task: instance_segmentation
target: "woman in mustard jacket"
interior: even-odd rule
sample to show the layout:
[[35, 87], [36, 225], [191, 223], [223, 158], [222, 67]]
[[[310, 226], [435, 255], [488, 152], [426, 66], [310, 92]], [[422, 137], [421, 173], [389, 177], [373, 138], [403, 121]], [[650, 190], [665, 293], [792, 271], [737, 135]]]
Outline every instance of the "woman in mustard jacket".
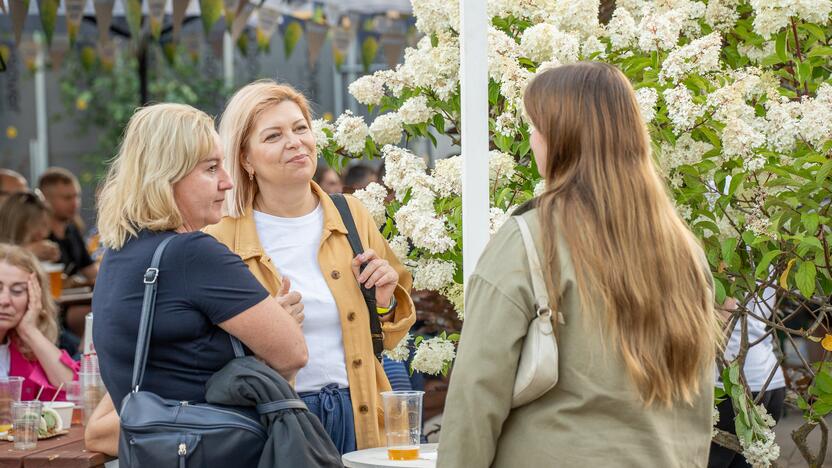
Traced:
[[[409, 293], [413, 279], [395, 256], [363, 205], [353, 197], [346, 197], [365, 251], [354, 259], [342, 218], [330, 197], [312, 180], [317, 164], [316, 143], [312, 132], [310, 111], [303, 95], [289, 86], [265, 80], [252, 83], [239, 90], [229, 102], [223, 114], [219, 129], [225, 152], [227, 169], [235, 185], [226, 201], [228, 216], [205, 230], [239, 255], [262, 284], [274, 295], [284, 295], [291, 288], [302, 296], [302, 307], [293, 306], [302, 325], [309, 350], [309, 363], [296, 375], [296, 389], [312, 412], [318, 415], [341, 453], [382, 445], [383, 417], [379, 393], [390, 390], [388, 379], [373, 352], [368, 313], [378, 314], [382, 327], [385, 349], [391, 349], [405, 336], [415, 320], [414, 308]], [[369, 312], [358, 283], [375, 288], [377, 310]], [[367, 267], [359, 273], [359, 265], [367, 263]]]

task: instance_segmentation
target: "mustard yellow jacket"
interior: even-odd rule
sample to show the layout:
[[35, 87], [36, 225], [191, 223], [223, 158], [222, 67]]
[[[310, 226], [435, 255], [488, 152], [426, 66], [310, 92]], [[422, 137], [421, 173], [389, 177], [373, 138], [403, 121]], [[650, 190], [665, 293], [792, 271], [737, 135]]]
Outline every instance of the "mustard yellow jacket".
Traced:
[[[318, 259], [322, 273], [335, 299], [341, 320], [347, 372], [351, 395], [358, 450], [383, 445], [383, 416], [379, 392], [392, 390], [380, 362], [374, 357], [369, 327], [368, 311], [358, 283], [351, 270], [352, 252], [347, 239], [347, 230], [332, 200], [318, 185], [312, 182], [312, 188], [319, 200], [324, 214], [324, 224]], [[361, 202], [350, 196], [346, 197], [364, 248], [373, 250], [392, 265], [399, 274], [399, 282], [395, 292], [397, 304], [392, 322], [382, 323], [385, 349], [393, 349], [406, 334], [415, 321], [414, 305], [409, 295], [413, 278], [397, 258], [379, 232], [371, 216]], [[274, 297], [281, 289], [281, 276], [276, 266], [265, 251], [258, 236], [251, 207], [247, 207], [245, 216], [238, 218], [224, 217], [218, 224], [207, 227], [206, 231], [239, 255], [253, 274]]]

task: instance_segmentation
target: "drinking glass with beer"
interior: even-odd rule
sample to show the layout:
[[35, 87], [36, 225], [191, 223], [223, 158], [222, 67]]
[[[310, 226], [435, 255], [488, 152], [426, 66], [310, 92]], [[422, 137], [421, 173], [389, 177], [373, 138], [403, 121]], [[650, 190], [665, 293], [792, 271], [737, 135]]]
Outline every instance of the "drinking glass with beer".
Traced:
[[419, 450], [421, 434], [422, 410], [423, 391], [391, 391], [381, 393], [385, 420], [385, 428], [388, 451], [388, 460], [414, 460], [419, 458]]
[[49, 283], [50, 292], [53, 298], [56, 299], [60, 297], [62, 292], [63, 287], [64, 265], [65, 264], [42, 262], [41, 265], [47, 274]]

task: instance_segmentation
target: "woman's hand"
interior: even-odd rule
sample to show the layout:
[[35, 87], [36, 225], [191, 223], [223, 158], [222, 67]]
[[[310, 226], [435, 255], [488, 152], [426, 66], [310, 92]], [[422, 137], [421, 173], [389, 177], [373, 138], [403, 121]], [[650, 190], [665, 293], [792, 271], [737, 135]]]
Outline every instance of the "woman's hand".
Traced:
[[[399, 279], [398, 274], [388, 261], [379, 257], [375, 251], [368, 248], [365, 252], [355, 257], [352, 262], [352, 270], [358, 282], [368, 288], [375, 287], [376, 303], [377, 307], [387, 307], [391, 304], [394, 292]], [[367, 263], [363, 271], [360, 271], [360, 265]]]
[[43, 261], [58, 262], [60, 259], [61, 253], [57, 244], [48, 240], [40, 240], [42, 241], [32, 242], [24, 246], [26, 249], [35, 254], [38, 259]]
[[42, 310], [43, 305], [41, 301], [42, 291], [36, 275], [32, 272], [27, 283], [28, 295], [28, 303], [26, 311], [18, 324], [18, 328], [25, 333], [30, 331], [37, 330], [37, 326], [38, 318]]
[[281, 290], [276, 298], [277, 301], [302, 327], [305, 316], [303, 312], [304, 306], [301, 301], [303, 296], [295, 290], [290, 292], [291, 282], [287, 276], [282, 278]]

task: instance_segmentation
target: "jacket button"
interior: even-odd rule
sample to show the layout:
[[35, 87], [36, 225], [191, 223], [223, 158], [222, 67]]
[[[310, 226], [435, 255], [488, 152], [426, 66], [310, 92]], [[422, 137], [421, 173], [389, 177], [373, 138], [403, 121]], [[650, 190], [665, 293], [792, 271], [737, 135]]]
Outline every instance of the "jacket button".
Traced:
[[354, 359], [352, 363], [354, 368], [359, 368], [362, 364], [362, 359], [358, 358], [356, 359]]
[[354, 321], [356, 317], [356, 313], [351, 311], [351, 312], [348, 313], [347, 317], [348, 321]]
[[339, 279], [340, 277], [340, 272], [337, 270], [333, 270], [330, 275], [332, 279]]
[[368, 413], [369, 409], [367, 405], [363, 404], [361, 406], [360, 404], [359, 411], [360, 413], [364, 414]]

